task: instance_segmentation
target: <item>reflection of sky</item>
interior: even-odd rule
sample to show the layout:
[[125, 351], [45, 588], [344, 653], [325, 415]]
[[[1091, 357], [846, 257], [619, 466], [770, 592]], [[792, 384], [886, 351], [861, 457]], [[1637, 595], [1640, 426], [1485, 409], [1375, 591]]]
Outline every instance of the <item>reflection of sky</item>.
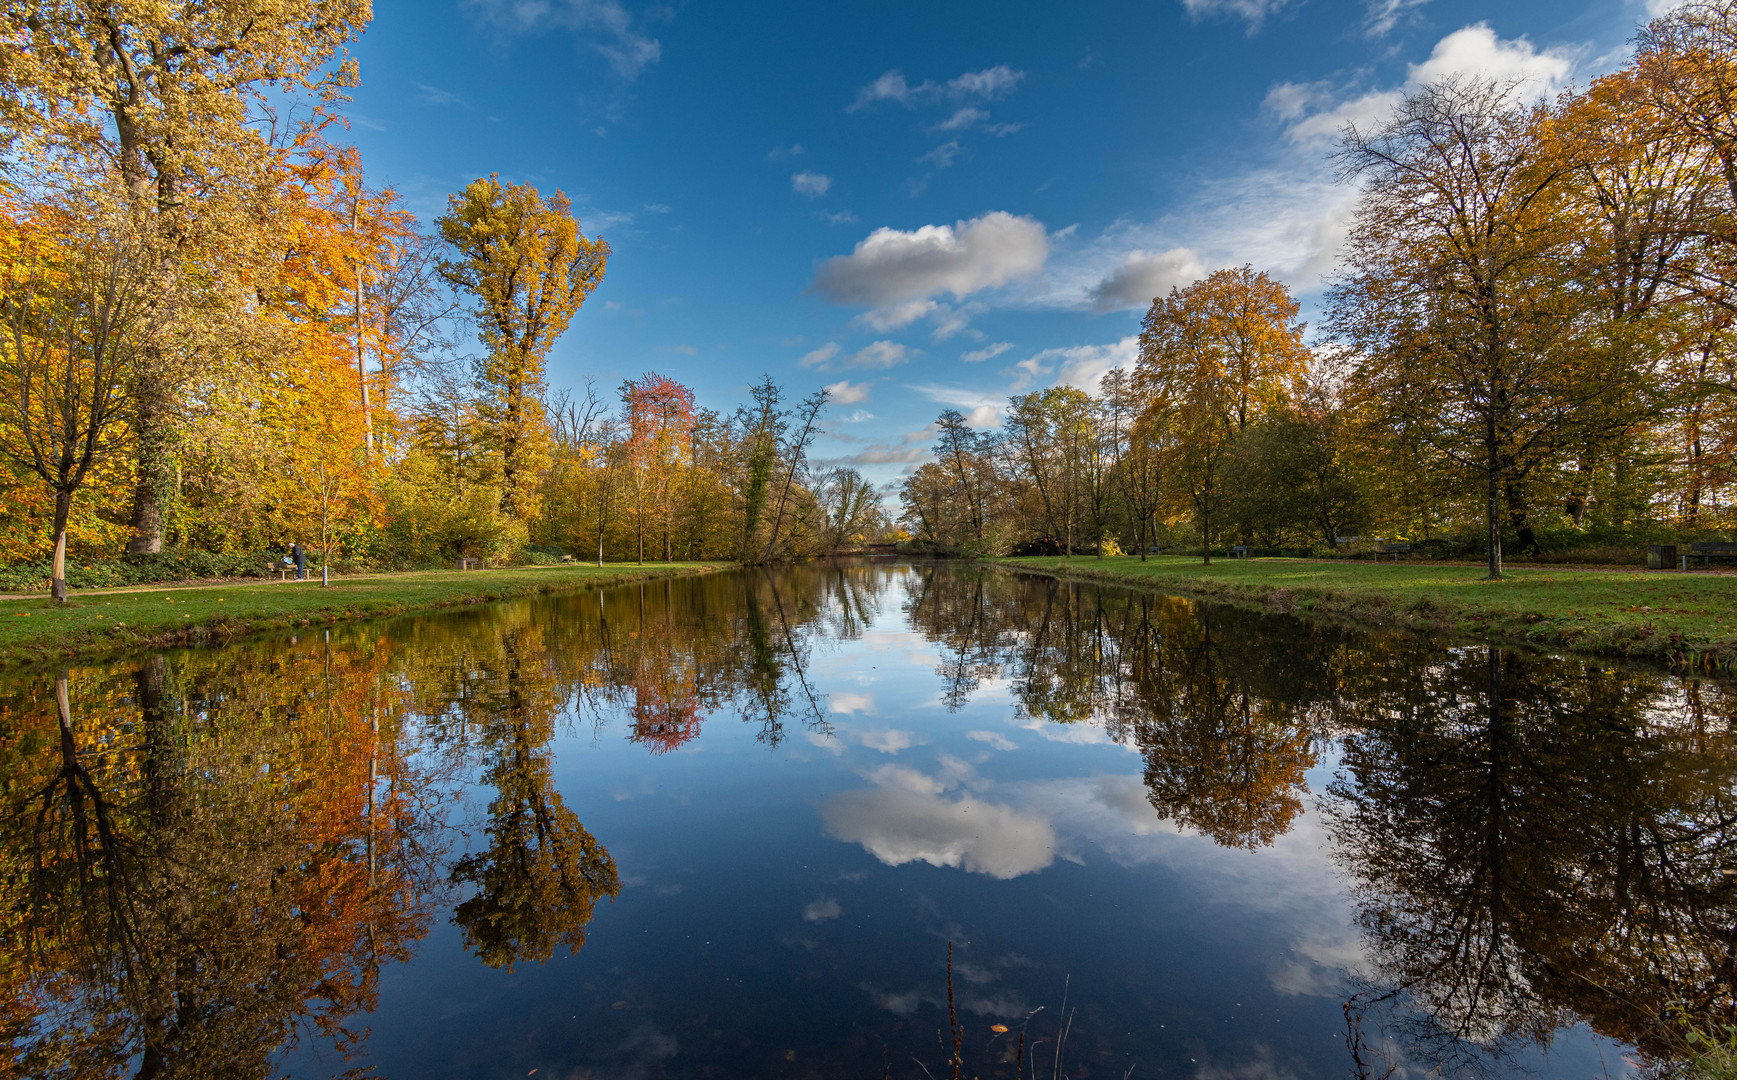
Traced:
[[[1057, 726], [1017, 715], [1006, 682], [986, 681], [959, 712], [944, 709], [937, 649], [908, 627], [895, 596], [858, 640], [817, 642], [808, 669], [832, 732], [805, 731], [771, 752], [734, 715], [709, 716], [698, 740], [659, 758], [628, 742], [618, 717], [595, 738], [589, 716], [557, 745], [557, 777], [566, 802], [617, 859], [625, 886], [617, 902], [600, 906], [582, 953], [509, 973], [486, 970], [464, 955], [451, 926], [437, 927], [414, 960], [384, 974], [369, 1059], [391, 1076], [676, 1076], [713, 1068], [723, 1075], [877, 1075], [884, 1045], [899, 1075], [919, 1075], [913, 1055], [942, 1075], [933, 1032], [945, 1023], [947, 942], [956, 945], [955, 990], [966, 1029], [966, 1069], [987, 1072], [1009, 1047], [988, 1025], [1029, 1023], [1035, 1060], [1050, 1064], [1065, 990], [1071, 1023], [1066, 1057], [1100, 1075], [1272, 1078], [1347, 1075], [1342, 1004], [1363, 953], [1343, 884], [1335, 877], [1312, 805], [1269, 849], [1234, 851], [1158, 818], [1146, 797], [1139, 757], [1094, 725]], [[1618, 1051], [1572, 1031], [1529, 1067], [1562, 1076], [1620, 1075]], [[1318, 794], [1336, 767], [1327, 753], [1307, 779]]]

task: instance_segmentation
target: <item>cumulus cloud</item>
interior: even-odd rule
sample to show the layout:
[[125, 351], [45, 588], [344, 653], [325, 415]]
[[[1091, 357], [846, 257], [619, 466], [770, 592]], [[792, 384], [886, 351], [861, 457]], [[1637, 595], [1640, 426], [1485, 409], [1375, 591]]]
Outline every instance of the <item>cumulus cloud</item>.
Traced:
[[872, 384], [866, 382], [854, 384], [845, 379], [825, 386], [832, 402], [841, 405], [848, 405], [860, 403], [869, 399]]
[[927, 80], [917, 84], [911, 84], [900, 70], [890, 70], [860, 89], [847, 111], [859, 111], [880, 102], [892, 102], [911, 109], [924, 104], [942, 102], [991, 101], [1011, 93], [1024, 78], [1026, 73], [1003, 64], [975, 72], [967, 72], [943, 84]]
[[803, 917], [806, 922], [820, 922], [838, 918], [842, 913], [842, 909], [837, 900], [829, 897], [812, 901], [803, 908]]
[[1046, 349], [1015, 365], [1003, 374], [1015, 375], [1015, 387], [1022, 389], [1041, 378], [1054, 375], [1052, 385], [1070, 386], [1095, 394], [1104, 375], [1114, 368], [1132, 369], [1138, 357], [1139, 341], [1137, 336], [1129, 335], [1113, 343], [1098, 345], [1084, 345]]
[[[811, 288], [829, 302], [884, 310], [883, 319], [895, 319], [919, 308], [899, 306], [926, 304], [939, 295], [951, 294], [955, 300], [1031, 277], [1042, 271], [1050, 249], [1045, 227], [1034, 218], [997, 211], [951, 225], [926, 225], [911, 231], [882, 227], [857, 244], [851, 254], [826, 259], [819, 267]], [[923, 314], [936, 310], [924, 307]]]
[[967, 733], [967, 738], [987, 744], [993, 749], [1001, 751], [1009, 751], [1017, 749], [1017, 744], [999, 733], [985, 730], [975, 730]]
[[1088, 294], [1092, 311], [1104, 312], [1132, 307], [1146, 309], [1156, 297], [1164, 295], [1173, 287], [1180, 287], [1202, 277], [1205, 271], [1197, 253], [1189, 248], [1178, 247], [1162, 252], [1133, 251], [1127, 254], [1123, 262], [1094, 286]]
[[841, 347], [835, 342], [828, 342], [803, 355], [798, 362], [799, 367], [812, 368], [823, 367], [838, 355]]
[[632, 81], [661, 57], [661, 42], [639, 28], [633, 16], [616, 0], [468, 0], [468, 4], [485, 23], [509, 32], [534, 32], [550, 29], [563, 29], [571, 31], [607, 61], [616, 74], [625, 80]]
[[831, 176], [811, 171], [799, 171], [791, 175], [791, 187], [797, 193], [812, 198], [827, 194], [833, 182]]
[[901, 786], [888, 786], [836, 795], [821, 808], [828, 834], [841, 841], [857, 843], [889, 867], [919, 861], [938, 867], [957, 868], [1006, 880], [1042, 870], [1054, 861], [1057, 840], [1053, 827], [1044, 816], [968, 797], [953, 800]]
[[1427, 60], [1409, 68], [1409, 82], [1416, 86], [1451, 77], [1478, 77], [1515, 85], [1517, 92], [1529, 98], [1549, 95], [1566, 86], [1574, 70], [1578, 49], [1554, 48], [1539, 52], [1525, 36], [1511, 40], [1501, 40], [1487, 23], [1479, 22], [1456, 31], [1438, 42]]

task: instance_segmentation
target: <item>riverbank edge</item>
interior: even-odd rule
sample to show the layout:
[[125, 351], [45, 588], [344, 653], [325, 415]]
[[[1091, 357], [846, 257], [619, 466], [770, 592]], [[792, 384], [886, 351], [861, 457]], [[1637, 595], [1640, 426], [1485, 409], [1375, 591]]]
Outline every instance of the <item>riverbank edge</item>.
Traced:
[[1147, 588], [1179, 596], [1373, 629], [1402, 629], [1434, 638], [1659, 664], [1679, 672], [1725, 676], [1737, 675], [1737, 638], [1712, 639], [1673, 627], [1668, 611], [1642, 625], [1620, 624], [1598, 629], [1572, 618], [1535, 611], [1513, 612], [1455, 602], [1442, 596], [1410, 599], [1392, 592], [1349, 590], [1320, 585], [1280, 585], [1202, 577], [1205, 567], [1191, 563], [1186, 574], [1149, 562], [1132, 564], [1138, 571], [1131, 574], [1119, 566], [1096, 567], [1048, 557], [1026, 558], [1001, 557], [982, 560], [991, 565], [1063, 579]]
[[[0, 620], [24, 614], [44, 617], [22, 633], [6, 625], [0, 643], [0, 670], [11, 671], [52, 664], [99, 661], [139, 652], [229, 644], [275, 632], [365, 620], [434, 613], [442, 610], [541, 595], [573, 593], [652, 580], [696, 576], [733, 568], [730, 562], [712, 561], [669, 566], [592, 566], [425, 572], [403, 574], [403, 587], [395, 594], [390, 585], [397, 575], [371, 575], [358, 579], [336, 579], [331, 586], [271, 582], [134, 590], [85, 596], [133, 611], [124, 621], [82, 628], [55, 624], [55, 616], [90, 610], [89, 602], [62, 609], [46, 598], [0, 601]], [[138, 608], [166, 597], [169, 605], [196, 603], [218, 593], [232, 606], [190, 622], [179, 622], [186, 615], [176, 611], [138, 613]], [[292, 589], [304, 600], [310, 592], [314, 600], [287, 611], [268, 610], [268, 602], [284, 600], [283, 589]]]

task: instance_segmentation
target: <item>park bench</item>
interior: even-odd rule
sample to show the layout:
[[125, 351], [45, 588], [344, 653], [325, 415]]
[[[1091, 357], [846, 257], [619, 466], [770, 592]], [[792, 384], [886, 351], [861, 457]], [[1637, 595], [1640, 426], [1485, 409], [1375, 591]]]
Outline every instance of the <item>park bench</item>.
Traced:
[[1233, 558], [1242, 559], [1247, 559], [1251, 556], [1252, 550], [1250, 546], [1244, 545], [1236, 545], [1231, 548], [1231, 554]]
[[467, 570], [481, 568], [486, 568], [486, 560], [478, 558], [465, 557], [457, 560], [456, 568], [460, 570]]
[[1680, 569], [1687, 569], [1697, 558], [1703, 567], [1709, 566], [1715, 561], [1737, 561], [1737, 543], [1729, 542], [1695, 542], [1690, 545], [1689, 552], [1681, 557]]
[[1387, 555], [1392, 557], [1396, 563], [1403, 555], [1409, 555], [1412, 550], [1412, 544], [1408, 542], [1382, 543], [1378, 545], [1374, 554], [1375, 559], [1378, 563], [1383, 555]]

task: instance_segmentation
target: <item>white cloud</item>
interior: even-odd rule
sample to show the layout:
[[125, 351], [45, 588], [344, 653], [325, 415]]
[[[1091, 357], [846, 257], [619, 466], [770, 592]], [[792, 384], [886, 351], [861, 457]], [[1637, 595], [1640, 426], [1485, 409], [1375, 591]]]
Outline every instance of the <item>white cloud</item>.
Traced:
[[803, 917], [806, 922], [820, 922], [838, 918], [842, 913], [842, 908], [835, 898], [822, 898], [806, 904], [803, 910]]
[[932, 130], [941, 131], [957, 131], [967, 129], [979, 122], [988, 119], [990, 114], [986, 111], [975, 106], [964, 106], [955, 111], [953, 115], [946, 120], [935, 126]]
[[1395, 29], [1399, 22], [1411, 12], [1429, 2], [1429, 0], [1367, 0], [1364, 26], [1366, 35], [1373, 38], [1383, 37]]
[[992, 359], [1010, 350], [1015, 346], [1009, 342], [998, 342], [977, 350], [968, 351], [961, 356], [962, 361], [969, 363], [977, 363]]
[[812, 288], [832, 303], [891, 308], [949, 293], [956, 299], [1034, 276], [1044, 267], [1050, 245], [1043, 225], [1034, 218], [997, 211], [951, 225], [927, 225], [908, 231], [882, 227], [857, 244], [851, 254], [829, 258], [818, 268]]
[[853, 212], [846, 210], [835, 212], [826, 212], [821, 215], [825, 220], [834, 225], [858, 223], [859, 219]]
[[872, 714], [875, 710], [874, 697], [870, 694], [847, 693], [834, 693], [829, 696], [829, 713], [845, 715], [853, 715], [860, 712]]
[[1289, 6], [1290, 0], [1182, 0], [1183, 5], [1192, 18], [1199, 19], [1209, 17], [1231, 17], [1244, 19], [1252, 34], [1269, 17]]
[[922, 740], [912, 732], [894, 729], [855, 732], [855, 736], [865, 747], [889, 754], [896, 754], [915, 745], [919, 745]]
[[842, 406], [860, 403], [869, 399], [872, 384], [866, 382], [853, 384], [847, 380], [842, 380], [824, 387], [829, 393], [831, 401]]
[[1096, 394], [1103, 376], [1113, 368], [1132, 369], [1138, 358], [1139, 340], [1136, 335], [1129, 335], [1113, 343], [1101, 345], [1085, 345], [1046, 349], [1002, 372], [1014, 379], [1010, 392], [1018, 392], [1049, 376], [1054, 375], [1050, 385], [1069, 386]]
[[857, 843], [890, 867], [918, 861], [934, 866], [958, 868], [1005, 880], [1042, 870], [1054, 861], [1057, 840], [1047, 817], [968, 797], [951, 800], [894, 785], [836, 795], [821, 808], [828, 833], [841, 841]]
[[893, 764], [885, 764], [871, 771], [865, 778], [881, 787], [895, 787], [923, 795], [940, 795], [947, 789], [947, 785], [940, 780], [912, 768]]
[[1149, 252], [1137, 249], [1127, 254], [1122, 263], [1091, 288], [1089, 296], [1092, 311], [1102, 312], [1130, 308], [1147, 308], [1156, 297], [1164, 295], [1173, 287], [1180, 287], [1204, 276], [1205, 271], [1197, 253], [1189, 248], [1178, 247], [1162, 252]]
[[799, 359], [798, 366], [805, 368], [823, 367], [840, 353], [840, 346], [834, 342], [828, 342], [807, 353]]
[[468, 0], [468, 6], [478, 11], [484, 22], [510, 32], [534, 32], [549, 29], [567, 29], [586, 40], [592, 50], [605, 58], [617, 75], [628, 81], [636, 79], [646, 67], [657, 62], [661, 56], [661, 42], [636, 27], [634, 17], [616, 0]]
[[463, 105], [464, 101], [458, 95], [440, 88], [424, 84], [416, 84], [423, 97], [425, 103], [436, 106]]
[[854, 353], [841, 357], [841, 348], [834, 342], [829, 342], [809, 352], [799, 359], [798, 366], [826, 371], [854, 368], [885, 369], [905, 364], [914, 353], [907, 346], [887, 340], [880, 340], [871, 343]]
[[832, 185], [832, 178], [824, 174], [810, 171], [801, 171], [791, 175], [792, 190], [799, 194], [812, 198], [826, 194]]
[[1528, 97], [1546, 96], [1564, 87], [1572, 75], [1579, 50], [1557, 47], [1539, 53], [1525, 36], [1511, 40], [1500, 39], [1487, 23], [1479, 22], [1456, 31], [1438, 42], [1427, 60], [1409, 68], [1409, 82], [1415, 86], [1452, 77], [1474, 77], [1514, 84], [1517, 92]]
[[884, 307], [874, 308], [858, 316], [853, 321], [882, 333], [903, 328], [935, 312], [939, 306], [934, 300], [918, 299]]
[[916, 384], [908, 387], [937, 403], [961, 410], [970, 426], [978, 429], [995, 428], [1001, 425], [1006, 402], [1006, 394], [987, 393], [977, 390], [930, 384]]
[[878, 418], [875, 414], [862, 409], [856, 409], [847, 414], [833, 418], [836, 422], [850, 424], [859, 423]]
[[885, 340], [870, 343], [852, 356], [844, 366], [877, 369], [886, 369], [904, 364], [910, 359], [911, 350], [901, 344]]
[[964, 152], [958, 138], [954, 138], [915, 159], [918, 164], [931, 164], [937, 171], [949, 168]]
[[977, 730], [966, 733], [969, 739], [985, 743], [993, 749], [1001, 751], [1009, 751], [1017, 749], [1017, 744], [999, 733], [983, 730]]
[[773, 148], [767, 155], [767, 161], [782, 161], [801, 156], [807, 152], [800, 143], [794, 143], [788, 146], [780, 145]]
[[912, 85], [899, 69], [890, 70], [860, 89], [847, 111], [858, 111], [879, 102], [890, 101], [911, 109], [923, 104], [944, 101], [959, 103], [971, 100], [990, 101], [1011, 93], [1024, 78], [1025, 73], [1002, 64], [976, 72], [965, 73], [942, 85], [928, 80]]

